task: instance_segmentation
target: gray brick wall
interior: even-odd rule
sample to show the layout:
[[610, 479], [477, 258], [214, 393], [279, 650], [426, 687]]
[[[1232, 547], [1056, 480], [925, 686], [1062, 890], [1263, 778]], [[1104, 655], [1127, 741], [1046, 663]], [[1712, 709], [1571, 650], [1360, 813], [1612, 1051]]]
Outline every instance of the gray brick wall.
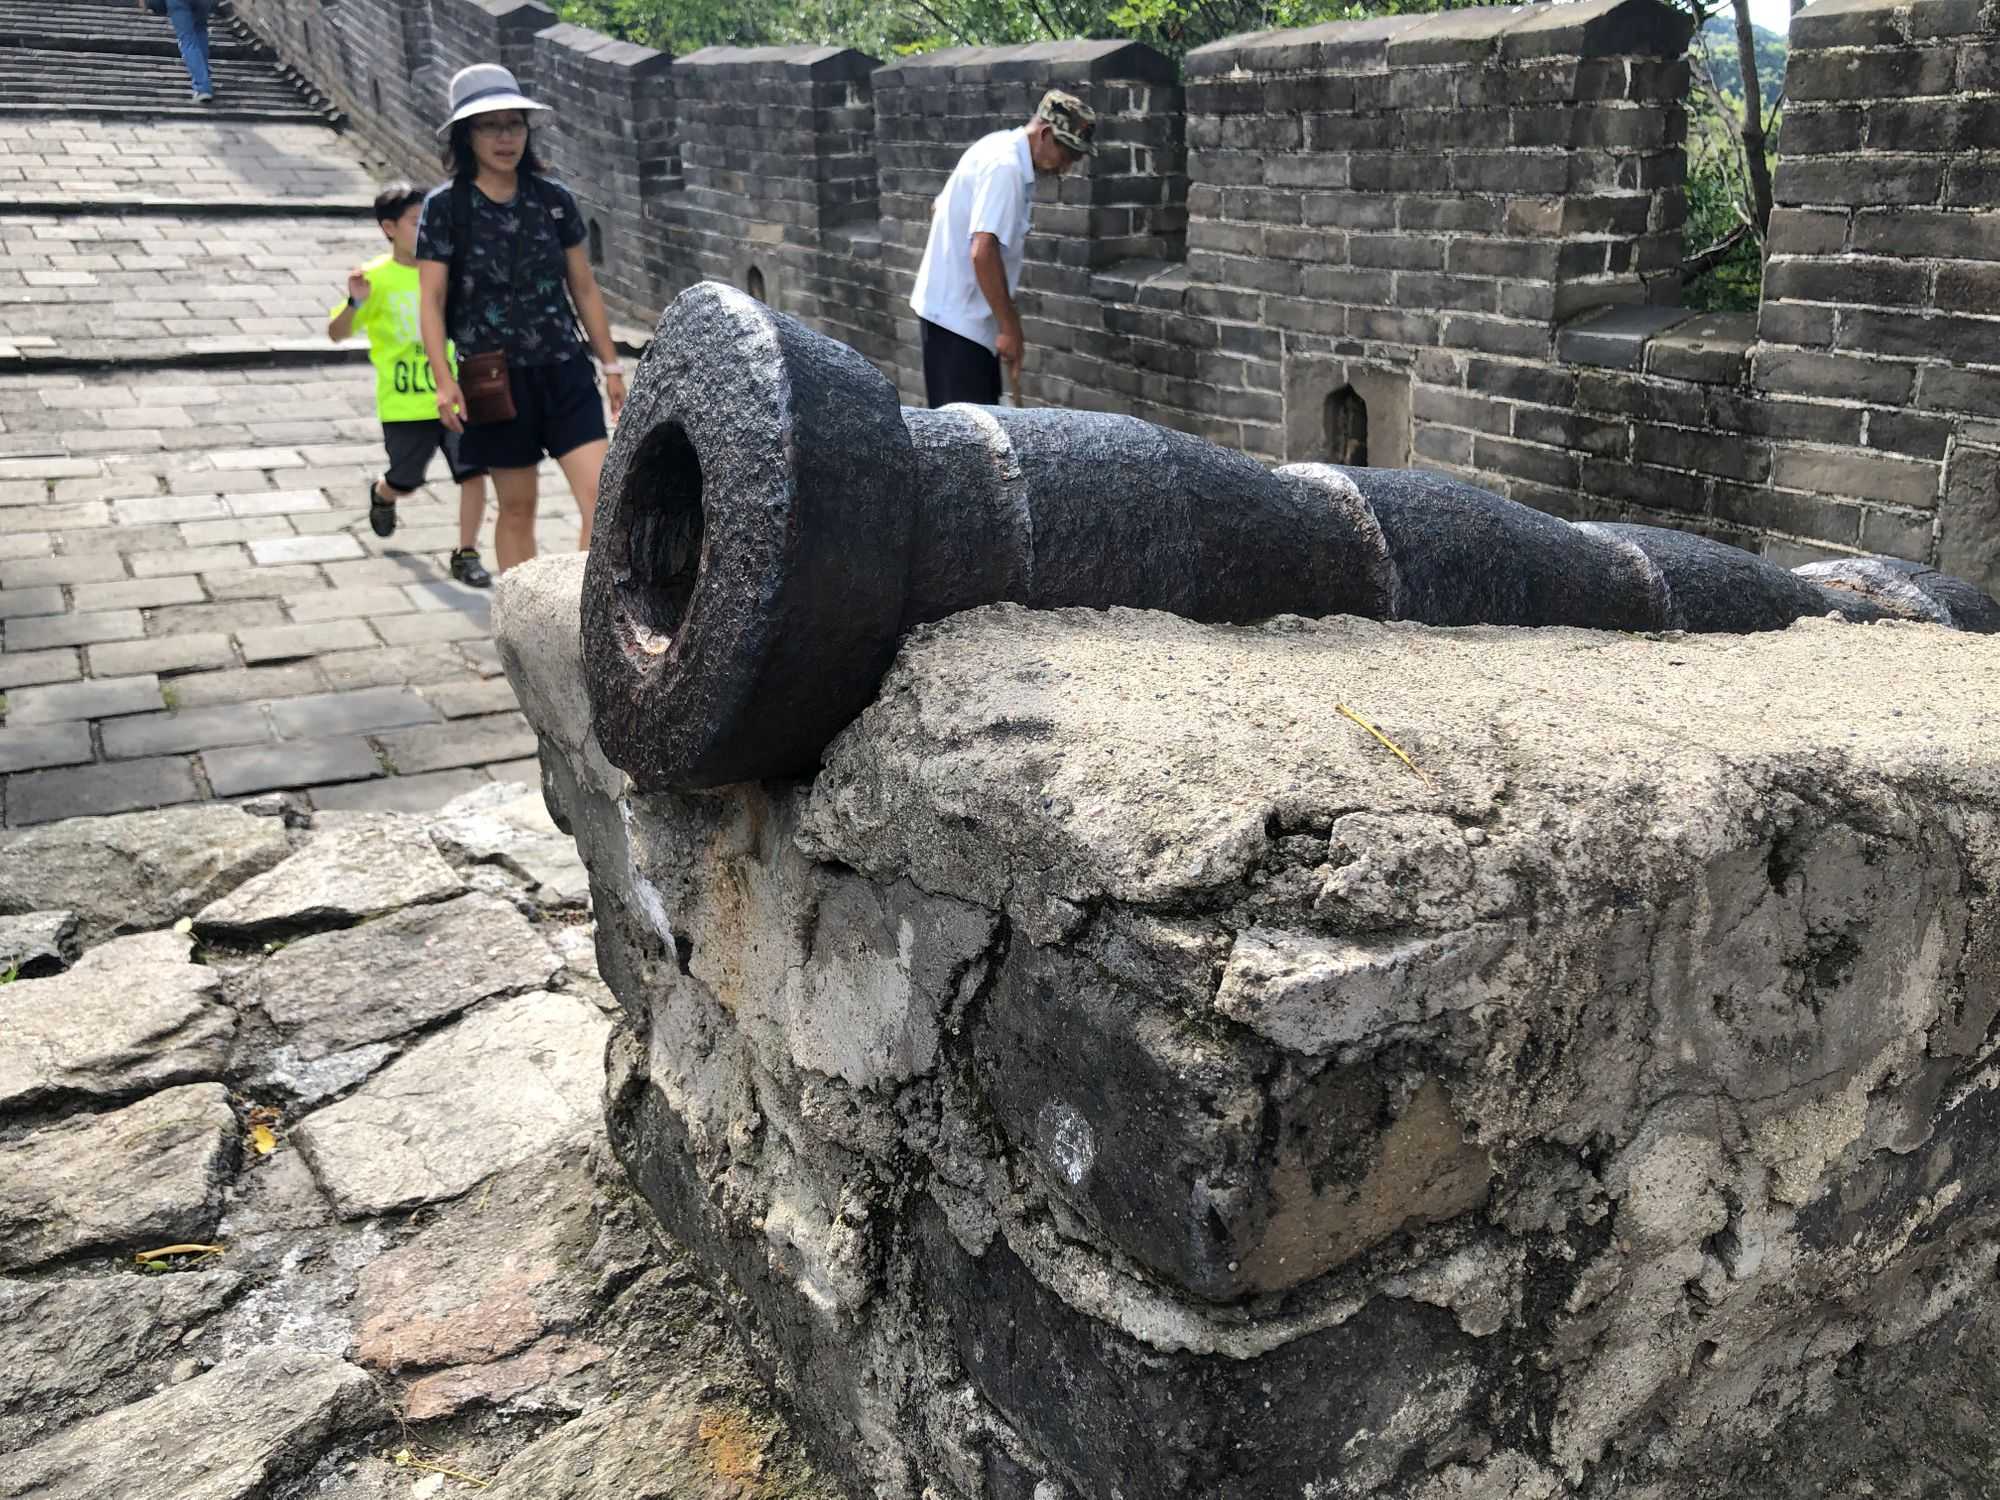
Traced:
[[1101, 112], [1100, 156], [1039, 190], [1023, 294], [1029, 400], [1134, 413], [1278, 460], [1337, 456], [1365, 430], [1368, 462], [1435, 466], [1563, 515], [1632, 518], [1701, 530], [1791, 561], [1859, 549], [1931, 560], [2000, 587], [2000, 320], [2000, 172], [1979, 153], [2000, 123], [2000, 36], [1976, 0], [1823, 0], [1794, 19], [1785, 132], [1763, 305], [1757, 315], [1701, 318], [1676, 307], [1684, 191], [1685, 16], [1658, 0], [1596, 0], [1350, 22], [1230, 39], [1190, 54], [1183, 74], [1148, 47], [1115, 41], [954, 50], [891, 63], [832, 48], [712, 49], [675, 60], [562, 24], [533, 0], [236, 0], [237, 10], [419, 181], [438, 177], [433, 139], [449, 74], [470, 61], [503, 59], [559, 111], [546, 150], [591, 217], [613, 306], [645, 320], [696, 278], [726, 279], [863, 350], [916, 402], [922, 395], [915, 320], [907, 305], [935, 194], [970, 141], [1022, 121], [1048, 86], [1077, 91]]

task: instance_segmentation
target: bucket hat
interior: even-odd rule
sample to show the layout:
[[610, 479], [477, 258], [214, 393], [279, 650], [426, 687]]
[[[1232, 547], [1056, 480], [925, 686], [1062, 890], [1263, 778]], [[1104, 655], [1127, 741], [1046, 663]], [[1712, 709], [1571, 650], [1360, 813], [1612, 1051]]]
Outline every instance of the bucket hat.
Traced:
[[523, 94], [513, 73], [499, 64], [475, 64], [462, 69], [451, 79], [448, 100], [449, 116], [436, 133], [442, 140], [456, 122], [481, 114], [511, 110], [549, 112], [549, 107], [531, 100]]
[[1074, 95], [1060, 90], [1050, 90], [1043, 96], [1036, 110], [1036, 118], [1048, 124], [1055, 139], [1078, 156], [1095, 155], [1094, 134], [1097, 123], [1097, 114]]

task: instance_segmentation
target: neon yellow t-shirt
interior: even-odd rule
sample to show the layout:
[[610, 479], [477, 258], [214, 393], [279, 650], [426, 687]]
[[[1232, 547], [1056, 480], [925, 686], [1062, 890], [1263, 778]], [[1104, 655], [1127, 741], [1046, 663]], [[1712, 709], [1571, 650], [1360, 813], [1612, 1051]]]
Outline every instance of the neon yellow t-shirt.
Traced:
[[[376, 371], [378, 417], [383, 423], [437, 419], [434, 383], [421, 340], [419, 277], [417, 265], [398, 265], [392, 253], [386, 253], [362, 267], [372, 291], [354, 315], [353, 331], [366, 334], [370, 343], [370, 357]], [[345, 306], [344, 300], [330, 311], [336, 317]]]

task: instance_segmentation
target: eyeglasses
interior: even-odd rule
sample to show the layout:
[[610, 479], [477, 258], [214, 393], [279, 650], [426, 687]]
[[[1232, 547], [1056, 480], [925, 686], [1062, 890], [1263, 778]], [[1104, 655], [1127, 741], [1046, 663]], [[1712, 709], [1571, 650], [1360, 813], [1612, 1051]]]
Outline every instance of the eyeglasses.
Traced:
[[490, 119], [479, 119], [471, 126], [474, 132], [483, 136], [493, 137], [520, 134], [525, 135], [529, 128], [525, 120], [501, 121]]

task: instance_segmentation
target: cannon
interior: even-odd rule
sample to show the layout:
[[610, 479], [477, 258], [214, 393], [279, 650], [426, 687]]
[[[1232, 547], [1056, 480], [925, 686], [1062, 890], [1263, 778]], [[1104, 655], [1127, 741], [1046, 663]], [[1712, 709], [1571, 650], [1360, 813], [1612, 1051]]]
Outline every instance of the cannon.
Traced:
[[1920, 619], [1963, 630], [2000, 631], [2000, 607], [1970, 584], [1887, 558], [1856, 559], [1791, 571], [1711, 539], [1648, 526], [1568, 522], [1437, 473], [1306, 464], [1269, 469], [1244, 455], [1132, 417], [1042, 408], [903, 409], [891, 384], [859, 353], [726, 286], [704, 282], [681, 295], [662, 316], [607, 456], [581, 611], [585, 681], [601, 749], [642, 788], [697, 788], [811, 772], [828, 742], [872, 700], [904, 632], [964, 609], [1004, 601], [1040, 608], [1137, 606], [1213, 623], [1342, 613], [1423, 623], [1741, 632], [1778, 629], [1805, 615]]

